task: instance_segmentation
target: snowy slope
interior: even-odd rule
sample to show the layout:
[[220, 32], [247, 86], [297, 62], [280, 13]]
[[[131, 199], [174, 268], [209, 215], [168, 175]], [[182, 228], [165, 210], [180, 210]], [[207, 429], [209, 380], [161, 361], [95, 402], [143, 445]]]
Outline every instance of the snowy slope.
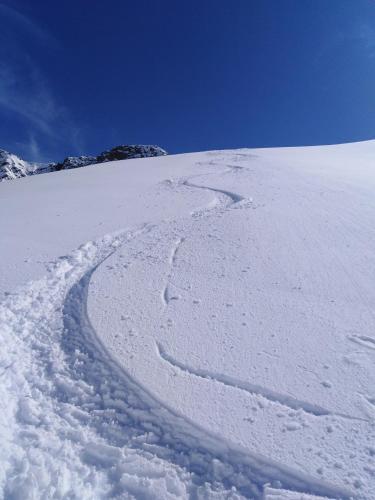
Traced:
[[114, 163], [28, 178], [0, 185], [1, 235], [0, 288], [4, 294], [0, 309], [0, 327], [3, 339], [0, 358], [1, 423], [0, 480], [3, 496], [10, 498], [286, 498], [375, 498], [375, 378], [374, 291], [375, 141], [329, 147], [223, 151], [125, 161], [122, 169]]

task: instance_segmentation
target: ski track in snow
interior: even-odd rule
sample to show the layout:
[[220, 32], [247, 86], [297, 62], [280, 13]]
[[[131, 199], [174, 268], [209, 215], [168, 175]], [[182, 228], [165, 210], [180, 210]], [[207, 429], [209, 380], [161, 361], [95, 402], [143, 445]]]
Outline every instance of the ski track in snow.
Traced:
[[188, 373], [194, 376], [211, 380], [216, 381], [224, 385], [253, 394], [255, 394], [273, 403], [278, 403], [292, 410], [301, 410], [306, 413], [316, 417], [329, 415], [342, 417], [351, 420], [367, 421], [367, 419], [359, 418], [344, 414], [340, 414], [334, 413], [326, 409], [308, 402], [299, 400], [288, 395], [279, 393], [268, 388], [259, 386], [246, 381], [242, 381], [223, 374], [211, 372], [200, 368], [193, 368], [186, 364], [180, 362], [166, 352], [161, 343], [156, 343], [157, 352], [161, 359], [168, 363], [175, 368]]
[[[258, 457], [253, 457], [229, 448], [221, 440], [209, 435], [162, 406], [140, 387], [115, 363], [97, 337], [88, 319], [86, 311], [87, 291], [92, 272], [122, 245], [146, 231], [152, 231], [152, 225], [145, 225], [137, 229], [106, 236], [99, 241], [86, 243], [70, 255], [61, 258], [50, 268], [46, 277], [8, 295], [0, 305], [0, 324], [3, 346], [0, 363], [1, 428], [7, 431], [2, 437], [1, 463], [7, 465], [1, 470], [0, 485], [4, 498], [20, 499], [35, 498], [198, 498], [261, 498], [264, 484], [344, 498], [345, 492]], [[169, 363], [196, 376], [214, 378], [219, 382], [256, 393], [262, 397], [318, 415], [326, 415], [326, 410], [273, 393], [266, 389], [242, 384], [219, 375], [193, 370], [177, 363], [158, 346], [160, 356]], [[241, 195], [209, 186], [197, 185], [185, 179], [180, 185], [193, 189], [209, 190], [221, 196], [215, 210], [225, 210], [245, 201]], [[170, 270], [166, 286], [162, 295], [165, 306], [172, 300], [168, 287], [179, 249], [185, 237], [180, 237], [172, 249], [169, 262]], [[213, 207], [207, 206], [205, 215], [209, 214]]]
[[168, 306], [171, 300], [178, 300], [179, 296], [171, 294], [170, 290], [171, 280], [173, 269], [174, 265], [175, 267], [178, 252], [181, 245], [185, 240], [183, 236], [177, 240], [172, 248], [168, 264], [169, 264], [170, 271], [167, 276], [167, 282], [162, 292], [162, 299], [164, 306]]
[[[189, 182], [191, 178], [215, 175], [219, 173], [214, 171], [202, 174], [194, 175], [188, 178], [170, 182], [176, 186], [182, 186], [194, 189], [200, 189], [213, 192], [220, 195], [220, 198], [216, 198], [213, 203], [209, 203], [206, 207], [193, 211], [191, 214], [193, 218], [208, 216], [213, 211], [219, 211], [234, 207], [241, 206], [241, 208], [246, 208], [246, 200], [250, 205], [253, 200], [248, 200], [237, 193], [212, 187], [207, 185], [200, 185]], [[180, 296], [170, 293], [171, 281], [174, 265], [175, 267], [177, 254], [181, 245], [185, 241], [186, 237], [180, 237], [175, 243], [172, 248], [168, 264], [170, 269], [168, 274], [166, 283], [161, 293], [161, 297], [164, 308], [173, 300], [178, 300]], [[207, 162], [198, 162], [197, 165], [208, 165], [212, 166], [225, 167], [223, 174], [232, 173], [244, 169], [244, 167], [232, 165], [223, 165], [213, 161]]]
[[224, 190], [207, 186], [203, 185], [199, 185], [188, 182], [190, 181], [185, 181], [184, 180], [183, 185], [193, 188], [195, 188], [202, 189], [211, 191], [215, 193], [220, 193], [224, 195], [230, 199], [231, 200], [231, 204], [234, 204], [243, 201], [245, 198], [240, 195], [239, 194]]
[[365, 347], [369, 349], [375, 350], [375, 339], [372, 338], [367, 336], [357, 336], [356, 335], [348, 337], [351, 341]]

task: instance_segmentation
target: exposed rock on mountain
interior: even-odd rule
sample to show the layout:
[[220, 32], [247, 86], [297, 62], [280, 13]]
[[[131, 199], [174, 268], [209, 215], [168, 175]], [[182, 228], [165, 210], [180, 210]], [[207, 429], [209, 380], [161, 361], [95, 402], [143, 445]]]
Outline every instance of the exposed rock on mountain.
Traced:
[[93, 164], [119, 160], [158, 156], [162, 156], [168, 154], [165, 150], [157, 146], [151, 145], [120, 145], [101, 153], [97, 156], [89, 156], [67, 157], [62, 162], [49, 164], [31, 163], [23, 160], [15, 155], [0, 149], [0, 182], [4, 180], [10, 180], [32, 175], [49, 172], [78, 168]]
[[20, 159], [19, 157], [4, 150], [0, 149], [0, 181], [5, 180], [10, 180], [19, 178], [24, 177], [28, 175], [32, 175], [38, 166], [35, 165]]
[[116, 147], [115, 147], [110, 150], [102, 152], [97, 158], [98, 163], [110, 161], [121, 160], [126, 159], [159, 156], [167, 155], [167, 152], [163, 149], [157, 146], [151, 145], [121, 145]]
[[97, 158], [93, 156], [80, 156], [78, 157], [68, 157], [63, 160], [63, 162], [52, 164], [50, 165], [52, 171], [57, 171], [61, 170], [72, 169], [86, 166], [92, 164], [97, 163]]

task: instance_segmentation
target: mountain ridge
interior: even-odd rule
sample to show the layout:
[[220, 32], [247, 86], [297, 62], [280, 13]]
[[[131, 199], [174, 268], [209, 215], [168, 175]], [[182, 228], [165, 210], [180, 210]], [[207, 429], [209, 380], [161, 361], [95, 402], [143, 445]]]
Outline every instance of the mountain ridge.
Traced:
[[156, 145], [120, 145], [102, 152], [96, 156], [68, 156], [61, 162], [54, 162], [49, 164], [34, 162], [29, 162], [20, 158], [18, 156], [3, 149], [0, 149], [0, 182], [7, 180], [13, 180], [29, 176], [58, 171], [78, 168], [90, 165], [120, 160], [150, 157], [168, 155], [167, 151]]

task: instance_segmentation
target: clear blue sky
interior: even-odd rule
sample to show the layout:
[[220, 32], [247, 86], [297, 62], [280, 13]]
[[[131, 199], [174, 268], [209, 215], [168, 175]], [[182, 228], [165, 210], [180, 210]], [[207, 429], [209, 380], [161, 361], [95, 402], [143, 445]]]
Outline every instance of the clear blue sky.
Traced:
[[375, 0], [63, 0], [0, 0], [0, 146], [29, 159], [58, 160], [69, 154], [92, 154], [121, 143], [151, 143], [160, 145], [172, 153], [226, 148], [331, 143], [375, 138]]

